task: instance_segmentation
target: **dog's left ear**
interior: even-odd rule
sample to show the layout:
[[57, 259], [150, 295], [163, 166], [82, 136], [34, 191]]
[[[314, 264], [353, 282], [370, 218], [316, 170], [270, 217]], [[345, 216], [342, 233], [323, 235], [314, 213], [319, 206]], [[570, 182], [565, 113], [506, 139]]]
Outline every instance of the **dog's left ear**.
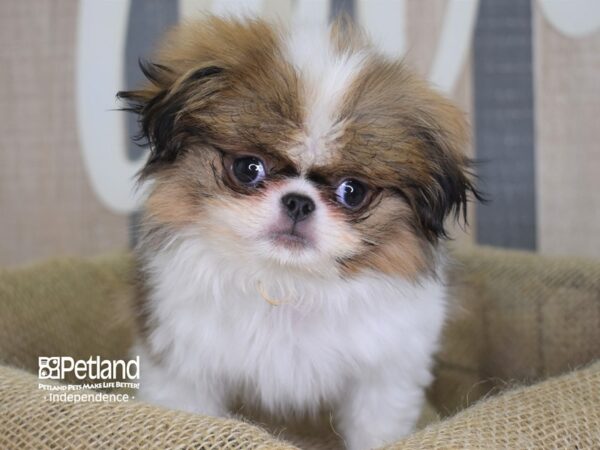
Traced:
[[430, 100], [419, 105], [413, 119], [413, 135], [425, 157], [426, 177], [418, 182], [416, 192], [413, 191], [411, 202], [427, 239], [433, 242], [441, 238], [448, 238], [445, 222], [448, 216], [453, 216], [458, 220], [467, 221], [467, 205], [470, 196], [478, 200], [484, 199], [473, 183], [474, 176], [472, 172], [473, 161], [464, 154], [468, 141], [468, 127], [463, 113], [436, 93]]
[[200, 121], [191, 119], [190, 115], [200, 112], [207, 107], [210, 97], [219, 90], [223, 69], [216, 66], [197, 67], [183, 74], [178, 74], [170, 68], [164, 65], [140, 61], [139, 66], [148, 81], [145, 87], [135, 90], [118, 92], [117, 97], [126, 101], [128, 105], [122, 109], [139, 115], [140, 133], [136, 139], [148, 142], [150, 149], [150, 155], [146, 164], [139, 175], [142, 180], [164, 165], [173, 162], [185, 148], [185, 143], [190, 136], [201, 137], [204, 131]]

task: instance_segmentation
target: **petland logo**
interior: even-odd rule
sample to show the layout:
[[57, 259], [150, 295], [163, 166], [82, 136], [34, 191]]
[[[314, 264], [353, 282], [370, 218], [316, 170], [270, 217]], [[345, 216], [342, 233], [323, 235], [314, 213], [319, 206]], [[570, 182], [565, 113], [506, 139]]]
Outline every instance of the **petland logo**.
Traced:
[[95, 358], [91, 357], [86, 360], [74, 360], [72, 357], [38, 357], [38, 375], [39, 379], [43, 379], [64, 380], [66, 374], [72, 372], [78, 380], [112, 380], [116, 379], [139, 380], [139, 356], [132, 360], [126, 362], [123, 360], [104, 360], [97, 356]]
[[[82, 384], [50, 384], [38, 383], [38, 389], [51, 392], [44, 398], [49, 401], [59, 401], [72, 403], [110, 401], [124, 402], [135, 398], [127, 393], [118, 392], [112, 393], [95, 392], [67, 393], [67, 391], [101, 390], [135, 390], [139, 389], [140, 364], [139, 356], [127, 361], [123, 360], [111, 360], [103, 359], [99, 356], [77, 360], [71, 357], [61, 356], [38, 357], [38, 380], [51, 380], [64, 381], [67, 375], [72, 375], [78, 380], [87, 380]], [[89, 384], [90, 380], [95, 382]], [[62, 393], [52, 393], [58, 391]]]

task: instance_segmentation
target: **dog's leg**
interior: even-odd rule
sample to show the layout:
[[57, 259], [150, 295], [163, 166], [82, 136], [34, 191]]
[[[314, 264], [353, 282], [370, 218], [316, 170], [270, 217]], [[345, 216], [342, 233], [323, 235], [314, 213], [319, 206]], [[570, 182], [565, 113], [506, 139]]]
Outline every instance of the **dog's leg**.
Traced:
[[176, 377], [159, 363], [153, 363], [150, 358], [144, 358], [141, 363], [140, 376], [140, 384], [139, 399], [173, 409], [181, 410], [210, 416], [221, 417], [227, 416], [228, 412], [225, 399], [225, 387], [220, 382], [192, 381]]
[[407, 383], [400, 374], [396, 375], [388, 371], [387, 373], [371, 373], [369, 377], [364, 377], [350, 385], [345, 398], [339, 405], [336, 416], [339, 429], [349, 450], [365, 450], [379, 447], [393, 442], [407, 435], [413, 430], [422, 409], [424, 398], [424, 390], [422, 385], [414, 383]]

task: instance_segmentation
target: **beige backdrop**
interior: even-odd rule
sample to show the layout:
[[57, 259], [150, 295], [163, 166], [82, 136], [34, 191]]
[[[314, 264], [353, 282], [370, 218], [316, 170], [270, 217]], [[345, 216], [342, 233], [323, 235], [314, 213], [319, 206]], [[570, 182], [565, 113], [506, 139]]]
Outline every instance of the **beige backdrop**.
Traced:
[[[100, 203], [90, 186], [83, 164], [77, 132], [74, 94], [78, 1], [74, 0], [37, 1], [33, 0], [1, 0], [0, 8], [0, 265], [14, 265], [59, 254], [90, 255], [128, 246], [128, 217], [109, 210]], [[539, 251], [546, 253], [583, 255], [600, 258], [600, 78], [600, 32], [577, 38], [566, 37], [550, 24], [534, 1], [534, 50], [538, 242]], [[407, 0], [407, 60], [425, 75], [430, 70], [447, 1]], [[473, 94], [470, 52], [452, 96], [466, 110], [473, 122]], [[290, 14], [289, 2], [267, 0], [265, 8], [280, 15]], [[457, 230], [458, 245], [466, 245], [475, 238]]]
[[538, 244], [540, 252], [555, 254], [577, 254], [600, 258], [600, 31], [574, 40], [560, 33], [547, 22], [537, 7], [534, 12], [534, 55], [536, 134]]
[[75, 74], [74, 67], [78, 0], [1, 0], [0, 6], [0, 265], [13, 265], [58, 254], [89, 255], [127, 246], [128, 240], [128, 220], [126, 216], [114, 214], [100, 204], [90, 186], [83, 166], [76, 128], [76, 115], [74, 99]]

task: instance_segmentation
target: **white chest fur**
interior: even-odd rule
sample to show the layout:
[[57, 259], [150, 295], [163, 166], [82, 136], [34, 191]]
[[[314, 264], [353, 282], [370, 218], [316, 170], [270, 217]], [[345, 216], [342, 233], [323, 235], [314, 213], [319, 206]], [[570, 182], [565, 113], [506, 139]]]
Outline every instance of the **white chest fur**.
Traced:
[[[283, 414], [293, 411], [313, 411], [323, 402], [338, 403], [365, 384], [378, 383], [408, 399], [413, 408], [420, 406], [423, 387], [430, 382], [429, 370], [445, 314], [444, 288], [440, 280], [424, 279], [417, 284], [398, 278], [369, 273], [352, 279], [307, 277], [278, 268], [254, 265], [218, 257], [199, 239], [184, 241], [176, 247], [153, 256], [145, 262], [152, 289], [148, 305], [154, 325], [146, 343], [153, 355], [161, 355], [157, 363], [142, 362], [142, 394], [151, 400], [173, 407], [221, 415], [228, 396], [243, 391], [271, 412]], [[140, 346], [136, 351], [146, 353], [148, 347]]]

